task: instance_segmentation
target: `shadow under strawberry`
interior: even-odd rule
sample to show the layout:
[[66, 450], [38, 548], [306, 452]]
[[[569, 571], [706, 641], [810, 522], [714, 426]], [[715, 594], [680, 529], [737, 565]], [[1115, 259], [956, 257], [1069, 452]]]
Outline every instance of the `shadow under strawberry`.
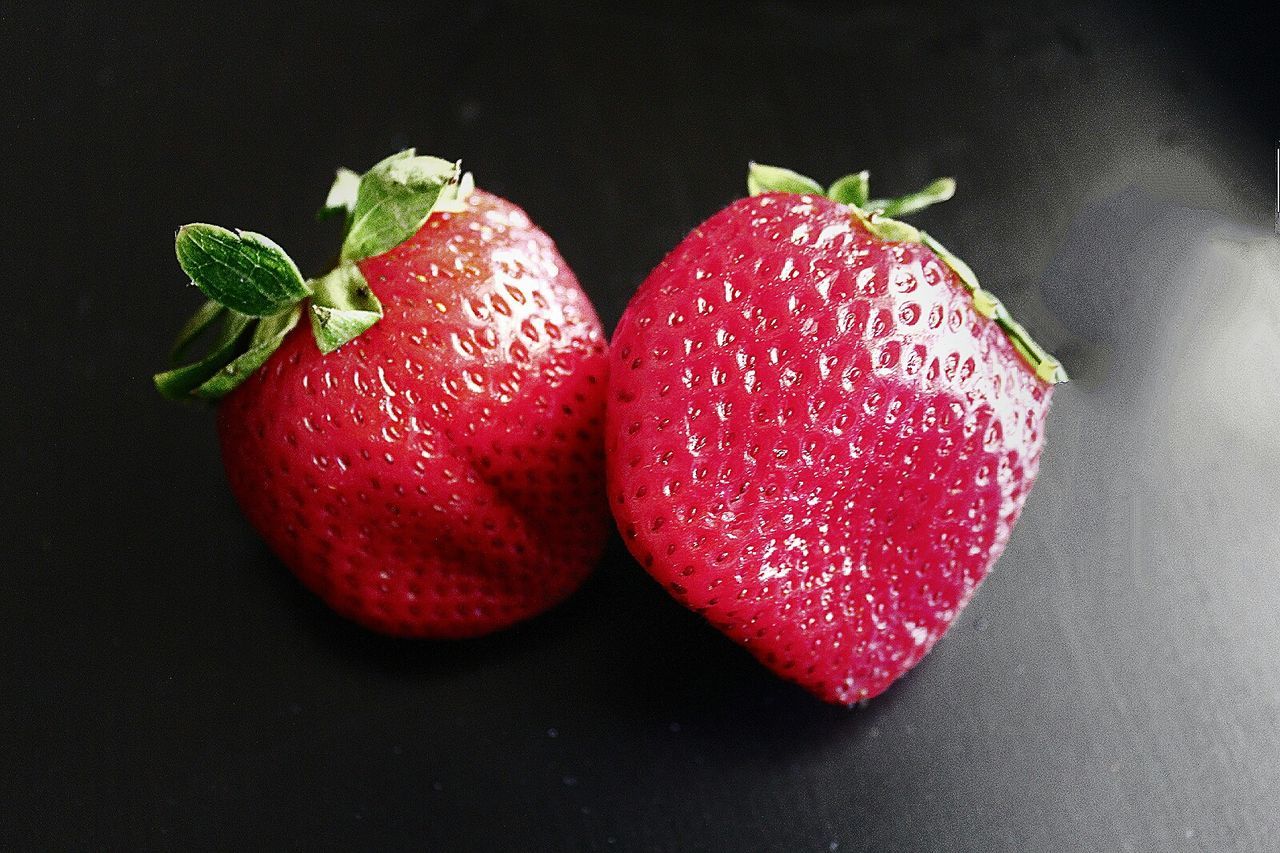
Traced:
[[[780, 680], [739, 645], [707, 625], [703, 618], [681, 606], [648, 577], [615, 539], [606, 555], [606, 562], [578, 598], [598, 615], [590, 631], [593, 640], [607, 645], [597, 653], [608, 657], [609, 669], [603, 681], [590, 687], [591, 699], [601, 702], [603, 712], [637, 717], [658, 727], [674, 726], [681, 732], [720, 747], [784, 745], [791, 751], [815, 748], [846, 737], [893, 709], [892, 689], [871, 708], [846, 708], [821, 702], [796, 683]], [[602, 594], [607, 595], [607, 607], [591, 600]]]
[[562, 710], [579, 721], [594, 718], [607, 731], [618, 733], [671, 729], [713, 751], [738, 757], [777, 748], [792, 756], [823, 748], [864, 731], [893, 710], [897, 688], [890, 690], [871, 707], [849, 709], [821, 702], [794, 683], [779, 680], [750, 654], [673, 600], [637, 566], [615, 534], [597, 570], [573, 596], [547, 613], [504, 631], [466, 640], [405, 639], [376, 634], [336, 614], [281, 567], [277, 558], [261, 543], [239, 568], [254, 575], [277, 599], [269, 609], [288, 622], [288, 632], [352, 673], [370, 673], [420, 692], [424, 707], [448, 696], [451, 705], [461, 681], [484, 693], [499, 690], [498, 684], [527, 681], [539, 699], [513, 684], [510, 695], [525, 695], [530, 706]]
[[578, 602], [599, 585], [591, 577], [571, 599], [545, 613], [505, 630], [479, 637], [458, 640], [444, 639], [399, 638], [374, 632], [335, 613], [288, 572], [265, 544], [257, 544], [257, 557], [243, 566], [244, 571], [257, 574], [279, 599], [275, 610], [297, 630], [322, 647], [326, 657], [342, 660], [354, 669], [366, 669], [399, 678], [424, 681], [424, 701], [430, 701], [430, 681], [496, 669], [508, 670], [520, 664], [517, 659], [551, 653], [548, 648], [574, 642], [573, 637], [580, 632], [583, 608]]

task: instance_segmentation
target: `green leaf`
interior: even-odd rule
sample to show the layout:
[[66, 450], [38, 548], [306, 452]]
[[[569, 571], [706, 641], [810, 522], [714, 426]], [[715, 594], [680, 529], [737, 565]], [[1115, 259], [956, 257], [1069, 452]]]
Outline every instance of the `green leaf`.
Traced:
[[373, 293], [359, 269], [354, 263], [343, 263], [339, 267], [315, 282], [315, 294], [309, 309], [313, 333], [318, 347], [324, 353], [332, 352], [368, 329], [384, 315], [381, 303]]
[[940, 178], [918, 191], [889, 200], [878, 200], [867, 203], [867, 208], [871, 210], [880, 210], [887, 216], [894, 217], [905, 216], [924, 209], [934, 204], [952, 198], [957, 187], [953, 178]]
[[1007, 311], [999, 299], [990, 292], [982, 289], [974, 289], [972, 293], [972, 299], [975, 310], [981, 315], [989, 319], [996, 319], [1002, 317], [1008, 317]]
[[[953, 271], [970, 294], [975, 311], [999, 325], [1016, 350], [1042, 380], [1051, 384], [1068, 381], [1067, 373], [1059, 362], [1039, 345], [1020, 324], [1015, 321], [1001, 301], [988, 291], [982, 289], [972, 269], [930, 235], [894, 217], [904, 216], [953, 197], [956, 187], [955, 181], [949, 177], [935, 180], [921, 190], [893, 199], [869, 199], [869, 172], [863, 171], [842, 177], [831, 185], [825, 196], [848, 207], [849, 213], [873, 234], [885, 241], [920, 243], [928, 247]], [[769, 191], [822, 194], [816, 183], [789, 170], [750, 163], [747, 185], [752, 196]]]
[[170, 353], [170, 362], [176, 365], [205, 330], [211, 326], [222, 314], [227, 309], [215, 302], [211, 300], [205, 302], [180, 330]]
[[874, 214], [863, 220], [869, 230], [878, 237], [886, 241], [907, 242], [920, 242], [920, 231], [909, 224], [873, 213]]
[[822, 187], [814, 180], [788, 169], [751, 162], [749, 166], [747, 182], [749, 194], [753, 196], [768, 192], [777, 192], [799, 194], [824, 195]]
[[344, 261], [359, 260], [386, 252], [408, 239], [422, 226], [446, 187], [457, 182], [460, 176], [460, 164], [433, 157], [416, 156], [412, 148], [377, 163], [361, 180], [341, 256]]
[[447, 186], [443, 191], [433, 207], [431, 212], [460, 212], [465, 210], [465, 202], [474, 189], [474, 181], [472, 173], [468, 172], [463, 174], [458, 182]]
[[869, 193], [869, 171], [865, 170], [858, 173], [847, 175], [834, 182], [827, 191], [827, 197], [839, 203], [863, 207], [867, 204]]
[[948, 266], [953, 270], [966, 288], [970, 291], [975, 311], [1000, 326], [1016, 350], [1032, 368], [1041, 380], [1051, 384], [1066, 382], [1069, 378], [1061, 363], [1040, 346], [1023, 326], [1014, 319], [1008, 310], [995, 295], [981, 287], [975, 274], [965, 262], [945, 248], [940, 242], [924, 231], [919, 231], [919, 241], [928, 247]]
[[1001, 315], [997, 315], [996, 322], [1002, 327], [1016, 350], [1032, 367], [1038, 378], [1050, 384], [1054, 384], [1069, 381], [1069, 376], [1060, 362], [1040, 346], [1030, 335], [1024, 327], [1005, 312]]
[[318, 213], [317, 218], [324, 219], [339, 215], [349, 217], [354, 210], [361, 181], [361, 176], [352, 170], [345, 168], [339, 168], [322, 208]]
[[982, 290], [976, 275], [967, 263], [952, 253], [938, 241], [926, 232], [919, 231], [920, 241], [933, 250], [936, 255], [954, 271], [971, 292]]
[[191, 364], [156, 374], [153, 379], [156, 388], [165, 397], [176, 400], [187, 398], [193, 390], [205, 383], [233, 358], [245, 332], [253, 322], [253, 318], [227, 310], [223, 327], [210, 353], [204, 358]]
[[277, 313], [310, 294], [307, 285], [295, 264], [279, 246], [261, 234], [245, 231], [234, 232], [214, 225], [197, 223], [184, 226], [176, 233], [175, 248], [179, 263], [197, 287], [210, 299], [241, 314], [260, 317]]
[[217, 399], [228, 393], [239, 385], [264, 363], [279, 347], [288, 333], [297, 325], [301, 312], [301, 305], [295, 305], [282, 312], [259, 320], [249, 341], [248, 349], [225, 365], [193, 391], [196, 396], [206, 399]]

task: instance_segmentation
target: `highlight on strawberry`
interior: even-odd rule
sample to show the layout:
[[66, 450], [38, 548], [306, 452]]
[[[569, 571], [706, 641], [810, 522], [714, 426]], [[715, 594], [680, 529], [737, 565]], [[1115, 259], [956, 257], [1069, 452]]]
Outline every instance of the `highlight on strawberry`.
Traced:
[[633, 554], [672, 595], [752, 652], [768, 667], [830, 702], [849, 704], [877, 695], [922, 659], [956, 618], [1003, 550], [1037, 474], [1053, 386], [1067, 375], [961, 261], [933, 237], [898, 219], [953, 196], [955, 182], [944, 178], [899, 199], [872, 199], [866, 171], [843, 177], [825, 190], [813, 180], [783, 168], [751, 164], [748, 194], [695, 228], [647, 277], [627, 307], [612, 341], [606, 441], [609, 494], [620, 531]]
[[[222, 457], [231, 488], [248, 520], [296, 576], [337, 612], [386, 635], [448, 638], [474, 636], [504, 628], [546, 610], [578, 588], [601, 554], [610, 524], [603, 484], [602, 434], [607, 361], [604, 335], [595, 310], [551, 240], [514, 204], [477, 188], [456, 162], [418, 155], [411, 149], [386, 158], [363, 174], [340, 169], [321, 213], [344, 220], [344, 239], [335, 269], [307, 279], [280, 246], [260, 234], [197, 223], [182, 227], [175, 238], [178, 263], [207, 300], [177, 336], [172, 367], [154, 377], [156, 386], [167, 398], [215, 400]], [[178, 366], [202, 339], [209, 341], [205, 355]]]

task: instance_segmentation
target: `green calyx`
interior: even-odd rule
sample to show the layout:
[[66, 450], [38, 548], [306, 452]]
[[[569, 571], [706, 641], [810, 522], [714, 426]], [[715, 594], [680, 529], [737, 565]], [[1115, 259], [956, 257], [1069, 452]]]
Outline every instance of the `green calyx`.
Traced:
[[[342, 216], [345, 220], [344, 239], [338, 267], [321, 276], [307, 280], [284, 250], [264, 235], [197, 223], [178, 229], [174, 246], [180, 266], [208, 300], [182, 328], [169, 358], [175, 366], [154, 376], [156, 388], [169, 399], [217, 399], [234, 389], [267, 360], [306, 313], [316, 343], [322, 354], [332, 352], [373, 326], [383, 316], [383, 308], [356, 264], [363, 259], [385, 253], [413, 236], [434, 211], [459, 211], [474, 186], [470, 174], [461, 173], [460, 163], [415, 154], [410, 148], [384, 159], [362, 175], [348, 169], [339, 169], [319, 216]], [[207, 354], [194, 362], [179, 364], [200, 337], [213, 336]]]
[[954, 196], [956, 185], [952, 178], [939, 178], [917, 192], [891, 199], [870, 199], [869, 172], [863, 171], [840, 178], [825, 190], [816, 181], [787, 169], [752, 162], [748, 169], [748, 191], [753, 196], [768, 192], [779, 192], [826, 197], [846, 206], [868, 231], [886, 241], [919, 243], [929, 247], [957, 276], [971, 295], [975, 310], [996, 323], [1005, 333], [1014, 347], [1042, 381], [1052, 384], [1068, 381], [1068, 376], [1061, 363], [1038, 344], [1021, 324], [1015, 321], [997, 297], [981, 287], [972, 269], [929, 234], [893, 217], [909, 215]]

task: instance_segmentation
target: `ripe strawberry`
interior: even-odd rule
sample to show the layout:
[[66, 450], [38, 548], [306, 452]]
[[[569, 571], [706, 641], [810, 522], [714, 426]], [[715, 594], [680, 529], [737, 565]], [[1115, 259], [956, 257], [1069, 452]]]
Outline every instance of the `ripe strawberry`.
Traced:
[[[209, 360], [157, 376], [157, 385], [170, 396], [219, 397], [218, 425], [227, 477], [245, 515], [287, 566], [334, 610], [376, 631], [403, 636], [460, 637], [484, 634], [535, 615], [564, 598], [582, 582], [603, 550], [609, 524], [603, 486], [602, 436], [606, 359], [602, 329], [587, 297], [549, 238], [510, 202], [470, 187], [455, 165], [406, 152], [383, 161], [363, 176], [341, 171], [326, 210], [346, 214], [349, 223], [340, 266], [327, 276], [305, 282], [282, 251], [263, 237], [189, 225], [178, 236], [178, 257], [194, 281], [212, 300], [191, 325], [198, 329], [222, 315], [228, 323]], [[305, 301], [314, 334], [295, 326]]]
[[622, 535], [635, 556], [674, 596], [754, 653], [764, 664], [828, 701], [849, 704], [878, 694], [921, 659], [959, 613], [1003, 549], [1037, 472], [1052, 384], [1067, 377], [960, 262], [926, 234], [891, 218], [951, 196], [955, 183], [941, 180], [915, 194], [891, 201], [867, 201], [867, 173], [843, 178], [828, 191], [794, 172], [753, 164], [748, 182], [752, 197], [737, 201], [699, 226], [650, 274], [627, 307], [612, 342], [606, 449], [610, 497]]

